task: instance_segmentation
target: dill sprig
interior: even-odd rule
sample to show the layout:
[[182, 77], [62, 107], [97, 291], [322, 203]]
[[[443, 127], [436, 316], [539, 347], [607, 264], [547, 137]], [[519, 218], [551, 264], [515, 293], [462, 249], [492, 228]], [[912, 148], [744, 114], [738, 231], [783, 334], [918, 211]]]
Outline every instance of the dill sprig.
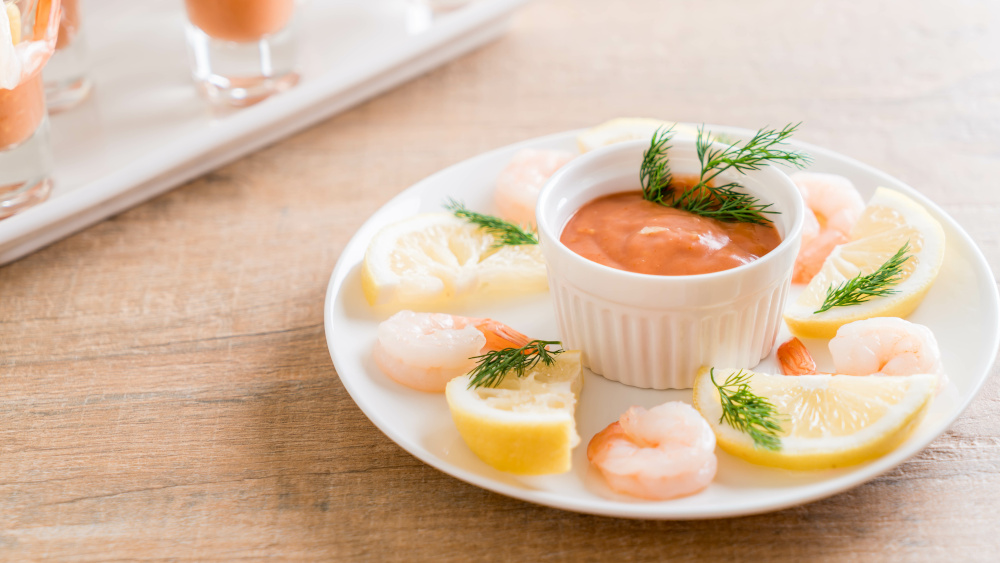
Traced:
[[666, 205], [663, 198], [671, 192], [670, 185], [672, 178], [672, 173], [669, 163], [668, 152], [673, 147], [669, 144], [674, 134], [674, 126], [664, 129], [659, 127], [652, 136], [650, 148], [644, 154], [644, 158], [640, 168], [640, 180], [644, 199]]
[[496, 387], [508, 373], [512, 373], [518, 377], [522, 377], [540, 362], [546, 366], [554, 364], [555, 356], [565, 351], [561, 349], [548, 350], [547, 346], [561, 346], [561, 342], [555, 341], [533, 340], [520, 348], [508, 348], [500, 350], [490, 351], [485, 354], [473, 357], [479, 363], [470, 373], [469, 389], [480, 387]]
[[779, 130], [761, 129], [747, 143], [734, 142], [723, 148], [712, 145], [711, 135], [700, 126], [695, 144], [700, 166], [699, 181], [679, 194], [670, 185], [672, 178], [668, 153], [674, 129], [658, 130], [652, 137], [649, 148], [645, 151], [640, 171], [640, 180], [644, 199], [726, 222], [744, 222], [758, 224], [769, 224], [773, 222], [765, 215], [778, 213], [755, 197], [742, 191], [742, 186], [734, 181], [718, 186], [712, 185], [713, 180], [728, 169], [744, 174], [771, 162], [784, 162], [801, 168], [809, 161], [806, 156], [797, 152], [776, 148], [785, 143], [797, 128], [799, 124], [790, 124]]
[[740, 371], [730, 375], [721, 386], [714, 380], [714, 368], [711, 369], [710, 376], [712, 382], [718, 390], [721, 398], [722, 413], [719, 422], [725, 422], [733, 428], [750, 436], [753, 440], [756, 447], [775, 451], [781, 449], [781, 441], [778, 434], [782, 429], [779, 423], [779, 416], [772, 402], [753, 393], [748, 385], [751, 375]]
[[769, 224], [773, 222], [763, 214], [777, 214], [777, 211], [770, 210], [771, 204], [763, 204], [756, 198], [744, 192], [735, 191], [742, 186], [736, 183], [731, 183], [720, 186], [708, 186], [699, 182], [673, 199], [671, 206], [699, 215], [725, 222], [743, 222], [757, 224]]
[[450, 198], [444, 208], [452, 212], [455, 216], [477, 225], [494, 237], [493, 248], [512, 245], [532, 245], [539, 243], [534, 233], [520, 226], [494, 216], [478, 213], [467, 209], [462, 203]]
[[705, 134], [703, 127], [699, 127], [696, 148], [701, 167], [700, 182], [709, 182], [720, 174], [730, 169], [743, 174], [749, 171], [758, 170], [761, 166], [774, 162], [783, 162], [800, 168], [809, 162], [809, 157], [799, 152], [782, 150], [776, 147], [785, 144], [801, 123], [785, 125], [781, 130], [761, 129], [745, 144], [733, 143], [724, 148], [719, 148], [712, 145], [709, 135]]
[[863, 303], [875, 297], [889, 295], [897, 293], [892, 287], [901, 282], [903, 273], [902, 266], [911, 257], [906, 255], [910, 248], [908, 240], [896, 253], [871, 274], [863, 275], [859, 272], [857, 276], [836, 286], [832, 284], [828, 287], [825, 299], [820, 308], [816, 310], [814, 314], [822, 313], [834, 307], [850, 306]]

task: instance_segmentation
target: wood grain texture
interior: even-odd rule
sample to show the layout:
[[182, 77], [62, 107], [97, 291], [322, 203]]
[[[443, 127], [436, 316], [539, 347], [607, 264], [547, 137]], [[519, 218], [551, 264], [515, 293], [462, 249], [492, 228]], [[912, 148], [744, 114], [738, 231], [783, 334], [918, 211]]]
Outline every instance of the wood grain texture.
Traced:
[[468, 486], [419, 462], [381, 434], [356, 407], [337, 378], [326, 348], [322, 324], [323, 291], [339, 253], [361, 222], [396, 193], [440, 168], [504, 144], [628, 114], [751, 127], [803, 120], [800, 138], [863, 160], [917, 187], [951, 213], [980, 245], [996, 275], [1000, 270], [1000, 191], [994, 188], [1000, 152], [1000, 4], [986, 0], [797, 1], [685, 0], [556, 0], [539, 2], [519, 13], [503, 39], [413, 82], [0, 270], [0, 560], [143, 561], [326, 560], [518, 560], [993, 561], [1000, 546], [1000, 384], [994, 376], [955, 425], [921, 454], [879, 479], [826, 500], [768, 515], [702, 522], [642, 522], [579, 515], [532, 505]]

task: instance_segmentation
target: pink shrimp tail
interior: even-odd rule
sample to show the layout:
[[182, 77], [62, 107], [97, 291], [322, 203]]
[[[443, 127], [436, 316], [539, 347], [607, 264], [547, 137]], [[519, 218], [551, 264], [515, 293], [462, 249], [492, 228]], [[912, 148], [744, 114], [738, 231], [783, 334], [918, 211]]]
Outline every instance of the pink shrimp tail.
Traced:
[[525, 335], [500, 322], [489, 319], [474, 319], [474, 326], [483, 333], [486, 338], [486, 344], [483, 351], [500, 350], [511, 348], [521, 348], [528, 344], [532, 339]]
[[817, 374], [816, 364], [813, 358], [803, 343], [797, 338], [793, 338], [779, 346], [777, 353], [777, 358], [779, 362], [783, 373], [791, 376]]

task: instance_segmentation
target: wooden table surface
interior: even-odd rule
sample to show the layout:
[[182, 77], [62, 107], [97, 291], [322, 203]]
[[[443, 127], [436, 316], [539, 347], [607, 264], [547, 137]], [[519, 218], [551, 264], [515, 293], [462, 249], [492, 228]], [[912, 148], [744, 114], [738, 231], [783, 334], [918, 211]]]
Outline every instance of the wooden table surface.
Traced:
[[325, 344], [322, 313], [326, 283], [344, 245], [366, 217], [398, 192], [437, 170], [494, 147], [627, 114], [750, 127], [804, 121], [799, 138], [853, 156], [902, 179], [936, 201], [968, 231], [987, 257], [995, 275], [1000, 266], [1000, 191], [995, 186], [1000, 158], [1000, 4], [986, 0], [801, 1], [797, 0], [554, 0], [535, 3], [518, 13], [504, 38], [415, 81], [1, 269], [0, 273], [0, 560], [319, 560], [605, 560], [612, 559], [993, 561], [1000, 546], [1000, 386], [994, 376], [953, 427], [922, 453], [879, 479], [825, 500], [771, 514], [715, 521], [667, 522], [622, 520], [569, 513], [514, 500], [465, 484], [416, 460], [381, 433], [354, 404], [336, 375]]

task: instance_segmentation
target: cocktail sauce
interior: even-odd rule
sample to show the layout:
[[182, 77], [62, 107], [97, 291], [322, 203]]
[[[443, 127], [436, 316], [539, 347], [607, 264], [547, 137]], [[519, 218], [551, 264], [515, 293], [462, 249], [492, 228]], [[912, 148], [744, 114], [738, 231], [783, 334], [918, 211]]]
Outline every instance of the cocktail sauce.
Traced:
[[780, 235], [773, 225], [724, 222], [643, 199], [641, 191], [610, 194], [591, 201], [580, 208], [567, 224], [560, 237], [561, 242], [579, 255], [606, 266], [632, 272], [657, 275], [683, 275], [702, 274], [727, 270], [753, 261], [765, 255], [781, 243]]

